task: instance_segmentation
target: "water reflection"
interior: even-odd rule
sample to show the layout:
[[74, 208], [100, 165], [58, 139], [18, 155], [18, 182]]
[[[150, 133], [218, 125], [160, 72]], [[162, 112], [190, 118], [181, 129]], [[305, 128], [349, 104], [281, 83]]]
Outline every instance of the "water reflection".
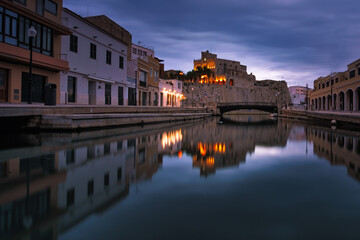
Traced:
[[150, 179], [161, 169], [164, 156], [192, 156], [192, 168], [199, 169], [200, 176], [208, 176], [223, 168], [238, 166], [246, 161], [248, 156], [254, 153], [257, 147], [275, 147], [286, 148], [288, 141], [307, 142], [317, 156], [329, 160], [332, 165], [343, 165], [347, 167], [349, 175], [360, 180], [360, 134], [322, 128], [295, 125], [288, 121], [277, 121], [265, 119], [245, 119], [230, 116], [226, 119], [213, 119], [197, 123], [188, 123], [180, 125], [159, 125], [142, 128], [115, 129], [80, 133], [50, 133], [16, 136], [10, 136], [15, 143], [17, 138], [21, 139], [21, 145], [8, 145], [0, 148], [0, 238], [37, 239], [56, 239], [61, 234], [72, 228], [92, 214], [105, 212], [111, 207], [127, 197], [131, 185]]
[[316, 155], [329, 161], [331, 165], [343, 165], [347, 167], [348, 173], [351, 176], [360, 181], [360, 137], [359, 133], [355, 132], [344, 132], [335, 131], [330, 129], [322, 128], [306, 128], [306, 132], [309, 138], [309, 141], [313, 143], [313, 150]]

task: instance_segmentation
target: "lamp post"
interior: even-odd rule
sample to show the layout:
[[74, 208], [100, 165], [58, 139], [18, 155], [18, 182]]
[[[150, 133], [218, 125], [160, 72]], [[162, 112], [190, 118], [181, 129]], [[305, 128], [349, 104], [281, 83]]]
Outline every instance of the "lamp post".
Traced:
[[27, 103], [30, 104], [32, 104], [32, 86], [33, 88], [32, 79], [32, 59], [33, 45], [33, 41], [34, 37], [36, 37], [37, 32], [33, 25], [28, 30], [29, 41], [30, 55], [29, 75], [28, 84], [28, 99]]
[[333, 72], [331, 72], [330, 77], [331, 91], [331, 110], [334, 111], [334, 106], [333, 91], [333, 78], [332, 80], [333, 76]]

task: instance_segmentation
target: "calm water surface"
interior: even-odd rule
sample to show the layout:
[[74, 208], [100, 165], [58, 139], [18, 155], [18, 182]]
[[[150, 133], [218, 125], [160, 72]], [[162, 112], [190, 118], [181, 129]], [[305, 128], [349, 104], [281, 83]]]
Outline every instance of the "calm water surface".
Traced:
[[17, 135], [1, 134], [0, 157], [0, 239], [58, 239], [62, 240], [85, 239], [359, 239], [360, 195], [360, 133], [331, 129], [327, 127], [314, 127], [283, 120], [279, 121], [257, 116], [232, 116], [222, 119], [216, 118], [194, 123], [147, 126], [143, 128], [126, 128], [78, 133], [50, 133]]

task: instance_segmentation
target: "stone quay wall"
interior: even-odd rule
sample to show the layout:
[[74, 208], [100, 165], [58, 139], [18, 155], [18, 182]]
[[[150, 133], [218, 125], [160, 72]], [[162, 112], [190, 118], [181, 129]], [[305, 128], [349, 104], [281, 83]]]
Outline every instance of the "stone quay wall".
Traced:
[[262, 102], [280, 104], [281, 107], [291, 104], [291, 100], [286, 81], [263, 80], [265, 81], [256, 81], [252, 86], [246, 87], [239, 87], [223, 85], [209, 84], [205, 84], [186, 82], [184, 83], [183, 94], [186, 99], [182, 100], [182, 106], [189, 107], [209, 106], [217, 103], [238, 102], [257, 103]]

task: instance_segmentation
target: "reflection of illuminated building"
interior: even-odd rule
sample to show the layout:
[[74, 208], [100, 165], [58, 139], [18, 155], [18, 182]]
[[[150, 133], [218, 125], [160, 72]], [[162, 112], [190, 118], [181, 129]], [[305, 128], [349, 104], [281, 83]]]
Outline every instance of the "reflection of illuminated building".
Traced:
[[351, 136], [325, 130], [316, 129], [312, 129], [308, 131], [309, 140], [314, 143], [313, 144], [314, 153], [318, 156], [325, 159], [329, 160], [332, 165], [344, 165], [347, 167], [349, 175], [354, 177], [360, 181], [360, 136]]
[[158, 147], [159, 153], [172, 155], [181, 151], [182, 146], [181, 144], [183, 137], [181, 129], [174, 131], [164, 132], [159, 136], [161, 136], [161, 140]]
[[240, 125], [228, 125], [224, 122], [220, 125], [217, 124], [217, 120], [213, 119], [196, 128], [183, 128], [183, 134], [182, 149], [193, 156], [193, 166], [199, 168], [201, 176], [206, 176], [210, 174], [214, 174], [216, 169], [234, 166], [238, 166], [241, 162], [245, 162], [247, 153], [252, 153], [257, 145], [264, 146], [272, 146], [276, 145], [285, 146], [287, 141], [290, 129], [276, 125], [273, 121], [270, 125], [247, 125], [243, 123]]

